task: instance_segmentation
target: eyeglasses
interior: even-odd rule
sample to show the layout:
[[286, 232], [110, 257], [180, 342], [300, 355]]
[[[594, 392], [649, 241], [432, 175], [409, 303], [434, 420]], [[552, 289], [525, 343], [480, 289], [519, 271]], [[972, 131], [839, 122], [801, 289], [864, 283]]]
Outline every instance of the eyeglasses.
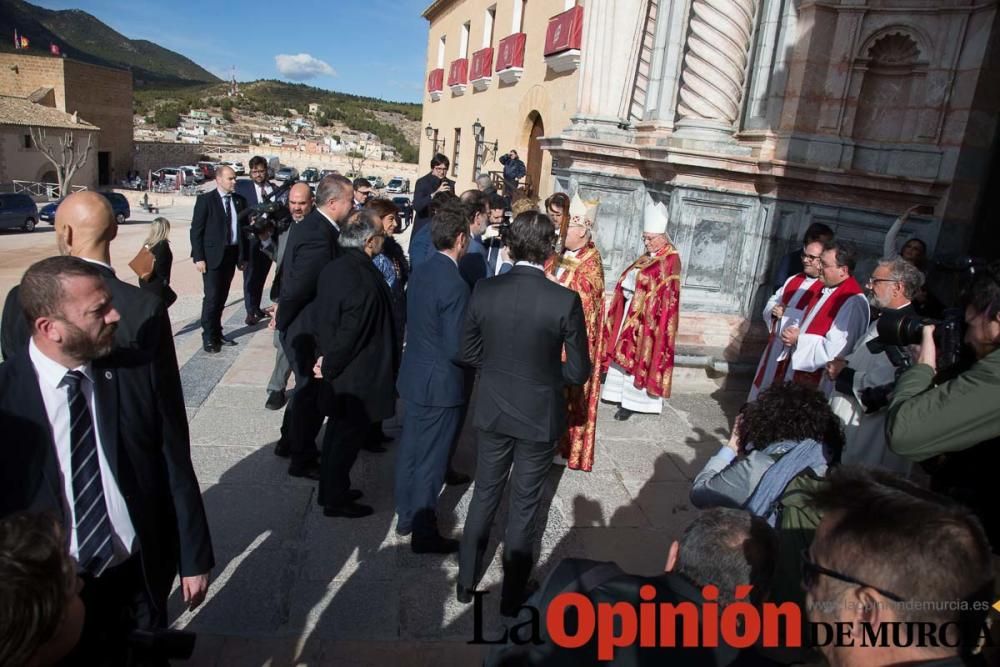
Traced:
[[887, 279], [870, 277], [867, 282], [866, 285], [870, 286], [874, 286], [875, 283], [881, 282], [885, 282], [896, 283], [900, 281], [894, 279]]
[[821, 256], [811, 255], [806, 253], [802, 253], [801, 258], [803, 262], [810, 261], [815, 262], [821, 260]]
[[897, 595], [848, 575], [821, 566], [812, 561], [807, 548], [801, 551], [802, 577], [802, 585], [805, 590], [810, 590], [815, 587], [821, 575], [825, 575], [843, 582], [872, 589], [889, 599], [896, 602], [905, 602], [904, 598]]

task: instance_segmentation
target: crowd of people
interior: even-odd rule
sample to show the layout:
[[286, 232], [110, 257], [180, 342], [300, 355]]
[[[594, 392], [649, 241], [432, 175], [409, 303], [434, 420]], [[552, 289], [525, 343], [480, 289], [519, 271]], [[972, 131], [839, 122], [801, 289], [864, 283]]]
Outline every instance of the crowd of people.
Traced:
[[[237, 268], [242, 268], [246, 325], [267, 321], [274, 333], [275, 361], [264, 407], [285, 410], [274, 454], [288, 459], [288, 475], [318, 481], [317, 499], [327, 518], [352, 521], [373, 514], [352, 471], [360, 451], [386, 452], [383, 421], [400, 417], [394, 488], [395, 529], [417, 554], [458, 552], [457, 601], [472, 603], [484, 573], [491, 532], [505, 491], [509, 497], [502, 555], [501, 615], [516, 618], [526, 605], [543, 611], [565, 592], [610, 605], [658, 602], [729, 605], [795, 601], [809, 621], [855, 627], [904, 623], [941, 628], [941, 643], [894, 642], [868, 648], [831, 641], [819, 647], [829, 665], [957, 665], [985, 661], [983, 623], [993, 598], [1000, 525], [990, 483], [1000, 432], [1000, 263], [981, 267], [964, 293], [964, 338], [973, 358], [941, 375], [942, 324], [914, 318], [926, 268], [915, 249], [881, 259], [864, 288], [854, 276], [858, 259], [853, 246], [819, 223], [806, 230], [801, 250], [782, 258], [776, 290], [762, 310], [769, 338], [729, 439], [693, 479], [690, 503], [702, 510], [668, 551], [663, 575], [639, 577], [610, 564], [567, 558], [534, 583], [537, 520], [553, 464], [586, 474], [594, 465], [599, 400], [617, 405], [614, 420], [659, 413], [670, 396], [680, 301], [681, 259], [667, 232], [667, 207], [650, 198], [641, 214], [644, 251], [619, 277], [609, 298], [594, 233], [600, 203], [561, 193], [509, 203], [484, 179], [479, 188], [456, 195], [445, 156], [436, 155], [415, 189], [413, 234], [407, 253], [393, 238], [399, 212], [391, 201], [373, 196], [370, 182], [330, 173], [316, 185], [271, 186], [263, 157], [250, 160], [250, 180], [238, 181], [229, 166], [217, 169], [214, 189], [198, 196], [191, 225], [191, 259], [203, 278], [202, 341], [206, 355], [236, 343], [222, 332], [222, 310]], [[116, 222], [106, 198], [86, 191], [68, 196], [55, 215], [56, 256], [32, 264], [4, 303], [0, 379], [0, 565], [0, 664], [122, 664], [136, 660], [137, 632], [164, 632], [167, 596], [177, 574], [184, 602], [193, 609], [204, 600], [215, 563], [205, 512], [190, 456], [187, 420], [167, 309], [176, 297], [170, 289], [169, 221], [156, 220], [144, 245], [156, 262], [137, 288], [118, 279], [110, 265]], [[633, 644], [620, 647], [620, 664], [778, 664], [813, 660], [808, 642], [791, 654], [730, 645], [684, 648]], [[476, 432], [475, 483], [460, 540], [441, 533], [436, 520], [441, 488], [473, 481], [451, 464], [467, 418]], [[549, 640], [547, 624], [541, 642], [497, 647], [488, 664], [599, 664], [600, 638], [567, 648]], [[262, 307], [263, 291], [272, 265], [271, 307]], [[268, 218], [277, 199], [288, 216]]]

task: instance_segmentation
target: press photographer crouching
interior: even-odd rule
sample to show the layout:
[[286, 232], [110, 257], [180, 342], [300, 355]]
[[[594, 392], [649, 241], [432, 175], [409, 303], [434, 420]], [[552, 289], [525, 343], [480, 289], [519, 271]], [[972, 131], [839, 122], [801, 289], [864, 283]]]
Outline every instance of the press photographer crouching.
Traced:
[[[994, 553], [1000, 553], [1000, 512], [995, 498], [996, 472], [1000, 463], [1000, 314], [1000, 262], [994, 261], [975, 275], [964, 297], [965, 342], [975, 356], [975, 361], [952, 378], [939, 384], [938, 372], [941, 368], [941, 344], [940, 325], [923, 325], [917, 363], [900, 375], [889, 410], [887, 427], [890, 449], [911, 461], [924, 462], [932, 477], [932, 488], [958, 500], [973, 510], [983, 523]], [[944, 329], [953, 329], [955, 325], [945, 322]]]

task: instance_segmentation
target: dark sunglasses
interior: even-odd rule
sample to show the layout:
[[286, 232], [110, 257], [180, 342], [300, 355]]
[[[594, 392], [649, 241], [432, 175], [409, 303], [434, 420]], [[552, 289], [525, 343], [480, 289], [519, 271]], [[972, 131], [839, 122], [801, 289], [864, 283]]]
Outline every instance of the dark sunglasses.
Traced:
[[902, 597], [848, 575], [821, 566], [812, 561], [806, 548], [801, 551], [802, 575], [802, 584], [805, 590], [810, 590], [815, 587], [821, 575], [825, 575], [840, 581], [872, 589], [889, 599], [896, 602], [905, 602]]

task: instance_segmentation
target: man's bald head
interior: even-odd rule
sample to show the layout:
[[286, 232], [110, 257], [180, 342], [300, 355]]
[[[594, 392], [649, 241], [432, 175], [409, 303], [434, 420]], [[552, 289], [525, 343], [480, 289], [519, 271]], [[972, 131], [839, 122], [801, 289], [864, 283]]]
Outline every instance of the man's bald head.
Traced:
[[298, 182], [292, 186], [289, 192], [288, 203], [289, 209], [294, 220], [297, 222], [301, 220], [310, 213], [313, 207], [313, 194], [309, 184], [302, 182]]
[[108, 262], [110, 242], [117, 236], [117, 226], [112, 207], [107, 198], [95, 192], [81, 191], [68, 196], [59, 205], [56, 211], [54, 225], [60, 254], [99, 260]]
[[215, 178], [218, 189], [225, 194], [230, 194], [235, 190], [236, 174], [234, 170], [229, 166], [223, 165], [216, 170]]

